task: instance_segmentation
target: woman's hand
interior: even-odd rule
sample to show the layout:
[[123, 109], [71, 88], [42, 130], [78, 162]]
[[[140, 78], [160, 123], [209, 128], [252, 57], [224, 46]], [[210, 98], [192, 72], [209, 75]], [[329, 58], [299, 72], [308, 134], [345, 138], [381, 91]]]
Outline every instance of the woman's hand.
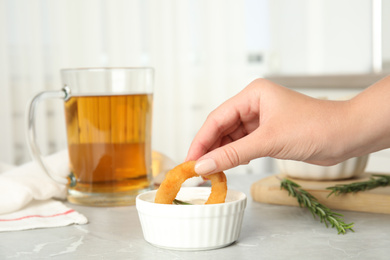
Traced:
[[350, 116], [354, 113], [351, 101], [334, 101], [315, 99], [286, 88], [264, 79], [257, 79], [236, 95], [211, 112], [191, 144], [186, 160], [198, 160], [194, 170], [199, 174], [204, 175], [228, 169], [246, 163], [255, 158], [264, 157], [298, 160], [321, 165], [332, 165], [354, 156], [351, 141], [351, 128], [356, 122], [356, 116]]

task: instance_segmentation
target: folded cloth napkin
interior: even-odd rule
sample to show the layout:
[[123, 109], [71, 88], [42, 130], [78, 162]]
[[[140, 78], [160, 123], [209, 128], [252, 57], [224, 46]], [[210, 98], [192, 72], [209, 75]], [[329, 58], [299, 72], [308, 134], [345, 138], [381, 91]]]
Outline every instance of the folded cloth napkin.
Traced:
[[[36, 162], [30, 162], [18, 167], [12, 167], [2, 164], [0, 165], [2, 173], [0, 173], [0, 231], [6, 231], [48, 227], [69, 225], [73, 223], [78, 224], [87, 223], [87, 219], [82, 215], [66, 207], [62, 202], [53, 200], [53, 198], [62, 199], [66, 199], [66, 185], [58, 183], [50, 178]], [[67, 151], [65, 150], [49, 156], [44, 160], [53, 173], [64, 179], [68, 174], [68, 158]]]

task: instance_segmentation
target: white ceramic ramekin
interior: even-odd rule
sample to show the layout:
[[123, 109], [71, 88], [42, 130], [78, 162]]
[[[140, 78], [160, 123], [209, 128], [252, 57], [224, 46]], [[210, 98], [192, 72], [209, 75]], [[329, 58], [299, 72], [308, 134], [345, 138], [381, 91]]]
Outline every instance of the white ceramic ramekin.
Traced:
[[294, 178], [312, 180], [334, 180], [347, 179], [359, 176], [364, 173], [367, 163], [369, 155], [365, 156], [351, 158], [345, 161], [335, 165], [331, 166], [323, 166], [315, 165], [297, 161], [285, 160], [278, 160], [278, 164], [280, 172], [285, 174], [290, 177]]
[[[221, 204], [199, 205], [171, 205], [154, 203], [156, 191], [154, 190], [138, 195], [136, 199], [136, 206], [141, 224], [145, 240], [153, 245], [163, 248], [178, 250], [206, 250], [224, 247], [231, 244], [238, 239], [241, 229], [244, 212], [246, 205], [247, 198], [245, 194], [241, 192], [232, 190], [228, 190], [226, 202]], [[183, 201], [195, 199], [207, 200], [210, 193], [210, 188], [206, 187], [182, 187], [176, 198]]]

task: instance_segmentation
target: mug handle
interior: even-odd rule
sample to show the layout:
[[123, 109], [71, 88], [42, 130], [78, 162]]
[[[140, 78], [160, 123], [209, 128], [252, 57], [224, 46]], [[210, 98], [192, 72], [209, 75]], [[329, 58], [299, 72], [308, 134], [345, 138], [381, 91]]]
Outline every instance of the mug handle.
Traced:
[[38, 163], [47, 175], [57, 182], [61, 184], [68, 184], [68, 179], [59, 176], [53, 173], [46, 164], [41, 153], [36, 141], [36, 131], [35, 124], [36, 110], [37, 104], [44, 100], [54, 98], [58, 98], [66, 100], [70, 97], [70, 91], [69, 87], [65, 86], [64, 88], [58, 91], [46, 91], [38, 93], [35, 97], [33, 97], [28, 106], [27, 117], [27, 131], [26, 129], [27, 144], [30, 154], [33, 157], [34, 161]]

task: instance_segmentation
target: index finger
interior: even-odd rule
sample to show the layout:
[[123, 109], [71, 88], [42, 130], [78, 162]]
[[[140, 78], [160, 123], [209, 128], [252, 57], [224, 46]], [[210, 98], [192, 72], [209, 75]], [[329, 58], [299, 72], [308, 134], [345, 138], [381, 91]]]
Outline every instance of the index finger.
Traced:
[[218, 146], [221, 141], [226, 130], [239, 124], [238, 117], [233, 110], [229, 112], [229, 107], [225, 110], [220, 107], [215, 110], [209, 115], [204, 123], [195, 136], [190, 146], [187, 156], [186, 160], [196, 160], [203, 155], [209, 151], [212, 146]]
[[241, 91], [240, 93], [224, 102], [224, 103], [210, 113], [206, 120], [194, 138], [189, 149], [186, 160], [196, 160], [208, 152], [213, 147], [218, 147], [217, 142], [221, 142], [222, 138], [230, 131], [234, 131], [246, 118], [253, 118], [253, 113], [258, 115], [259, 105], [258, 99], [253, 99], [254, 95], [251, 92], [250, 95], [245, 95], [245, 91]]

